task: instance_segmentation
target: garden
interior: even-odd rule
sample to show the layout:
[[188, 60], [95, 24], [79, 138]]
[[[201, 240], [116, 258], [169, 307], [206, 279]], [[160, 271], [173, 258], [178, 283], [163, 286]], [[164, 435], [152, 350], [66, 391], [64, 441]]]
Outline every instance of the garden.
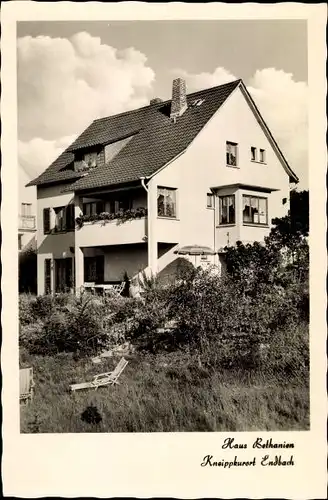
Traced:
[[[289, 216], [277, 220], [265, 243], [241, 244], [225, 249], [227, 272], [221, 277], [201, 269], [185, 270], [175, 282], [165, 286], [155, 277], [143, 277], [141, 297], [98, 297], [85, 292], [80, 295], [66, 294], [37, 296], [21, 293], [19, 301], [19, 318], [20, 368], [33, 366], [35, 386], [33, 401], [21, 406], [21, 433], [72, 432], [254, 431], [304, 430], [309, 428], [309, 250], [307, 240], [308, 228]], [[71, 393], [69, 385], [90, 380], [98, 373], [112, 371], [122, 356], [129, 362], [116, 385]], [[104, 352], [108, 353], [98, 364], [93, 361]]]

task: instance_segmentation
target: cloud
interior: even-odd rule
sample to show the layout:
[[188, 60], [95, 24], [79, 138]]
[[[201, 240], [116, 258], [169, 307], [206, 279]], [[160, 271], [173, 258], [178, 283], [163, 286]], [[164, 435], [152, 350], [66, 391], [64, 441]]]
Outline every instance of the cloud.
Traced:
[[42, 138], [48, 141], [82, 132], [95, 118], [117, 113], [146, 104], [155, 76], [153, 70], [147, 66], [147, 57], [134, 48], [120, 50], [101, 43], [101, 39], [81, 31], [70, 38], [52, 38], [48, 36], [40, 36], [36, 37], [26, 36], [18, 39], [17, 47], [18, 67], [18, 116], [19, 138], [23, 141], [28, 141], [34, 138]]
[[208, 88], [227, 83], [237, 79], [236, 77], [223, 67], [217, 67], [213, 73], [204, 72], [196, 74], [189, 73], [186, 71], [179, 69], [175, 69], [171, 72], [178, 77], [185, 78], [187, 85], [188, 91], [194, 91], [206, 88]]
[[44, 171], [76, 138], [76, 135], [62, 137], [57, 140], [45, 140], [39, 137], [26, 141], [18, 140], [18, 159], [19, 171], [22, 177], [28, 177], [29, 180], [33, 179]]
[[[305, 82], [298, 82], [294, 80], [292, 74], [273, 68], [267, 68], [262, 70], [258, 70], [249, 81], [245, 83], [263, 117], [286, 157], [292, 168], [300, 178], [299, 189], [308, 189], [308, 88]], [[177, 74], [186, 79], [188, 91], [193, 91], [226, 83], [238, 79], [225, 68], [218, 67], [211, 73], [192, 74], [182, 70], [173, 70]]]

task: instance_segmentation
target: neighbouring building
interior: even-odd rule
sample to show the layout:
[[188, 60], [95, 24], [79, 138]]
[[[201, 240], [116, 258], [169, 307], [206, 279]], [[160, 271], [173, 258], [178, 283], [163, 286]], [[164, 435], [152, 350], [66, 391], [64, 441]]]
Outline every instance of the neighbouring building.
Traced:
[[30, 179], [26, 172], [22, 169], [19, 170], [19, 190], [18, 223], [18, 248], [19, 252], [23, 252], [29, 249], [36, 249], [36, 208], [37, 204], [36, 189], [34, 186], [26, 187], [26, 185]]
[[185, 83], [181, 78], [173, 81], [172, 99], [164, 102], [155, 98], [145, 107], [94, 121], [43, 173], [29, 184], [37, 187], [38, 294], [59, 291], [65, 288], [79, 289], [86, 281], [101, 284], [121, 282], [125, 274], [134, 279], [141, 272], [164, 273], [167, 268], [174, 272], [175, 263], [188, 260], [194, 265], [221, 264], [221, 249], [240, 240], [244, 242], [262, 241], [269, 232], [272, 218], [284, 216], [288, 212], [290, 186], [298, 181], [274, 139], [242, 81], [236, 81], [187, 95]]

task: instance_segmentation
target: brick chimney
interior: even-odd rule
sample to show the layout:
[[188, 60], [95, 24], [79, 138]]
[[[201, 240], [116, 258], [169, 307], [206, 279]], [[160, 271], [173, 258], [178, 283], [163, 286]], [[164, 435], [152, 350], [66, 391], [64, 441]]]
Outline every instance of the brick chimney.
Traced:
[[185, 112], [187, 108], [186, 89], [186, 85], [185, 80], [181, 79], [182, 78], [178, 78], [174, 80], [173, 79], [172, 93], [171, 110], [170, 114], [170, 118], [174, 121], [179, 117]]

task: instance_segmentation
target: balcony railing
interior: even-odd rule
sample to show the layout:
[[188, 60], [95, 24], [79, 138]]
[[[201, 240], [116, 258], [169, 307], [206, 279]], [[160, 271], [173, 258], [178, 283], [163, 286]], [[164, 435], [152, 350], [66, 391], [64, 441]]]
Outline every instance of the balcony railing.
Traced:
[[33, 215], [20, 215], [19, 218], [19, 229], [22, 230], [35, 230], [36, 228], [36, 217]]

